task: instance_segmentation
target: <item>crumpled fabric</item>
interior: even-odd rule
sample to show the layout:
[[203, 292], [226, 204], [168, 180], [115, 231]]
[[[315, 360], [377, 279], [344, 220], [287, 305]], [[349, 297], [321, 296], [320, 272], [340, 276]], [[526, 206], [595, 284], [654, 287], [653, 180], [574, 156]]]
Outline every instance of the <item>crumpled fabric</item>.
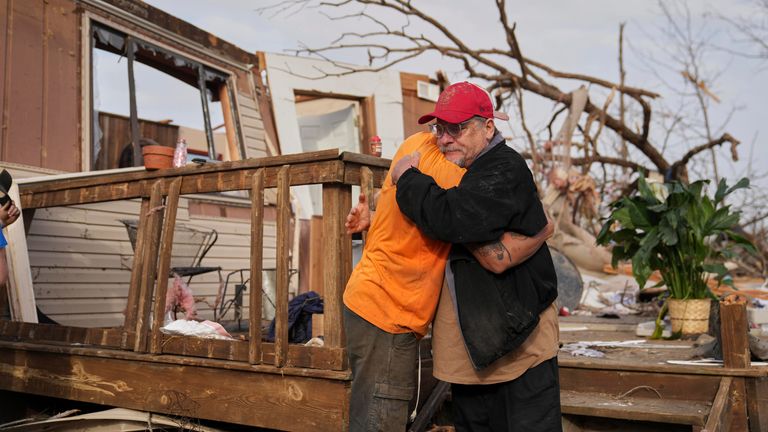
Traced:
[[[315, 291], [310, 291], [297, 296], [288, 303], [288, 334], [290, 343], [305, 343], [311, 339], [312, 335], [312, 322], [311, 315], [316, 314], [323, 313], [323, 300]], [[274, 342], [275, 336], [275, 318], [270, 324], [268, 335], [266, 339], [269, 342]]]

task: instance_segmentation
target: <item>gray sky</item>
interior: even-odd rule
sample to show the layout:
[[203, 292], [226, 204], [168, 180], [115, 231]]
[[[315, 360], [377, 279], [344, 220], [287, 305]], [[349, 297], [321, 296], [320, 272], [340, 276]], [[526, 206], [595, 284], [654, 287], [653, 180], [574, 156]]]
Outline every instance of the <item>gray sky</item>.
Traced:
[[[508, 2], [510, 20], [517, 23], [517, 34], [525, 55], [559, 70], [586, 74], [618, 82], [617, 45], [619, 23], [626, 22], [625, 39], [625, 64], [628, 85], [641, 87], [663, 94], [662, 104], [674, 109], [693, 110], [695, 106], [681, 106], [680, 98], [670, 88], [682, 88], [682, 78], [673, 61], [683, 55], [663, 32], [665, 20], [658, 4], [647, 0], [586, 0], [581, 1], [545, 0], [534, 2]], [[285, 53], [303, 43], [315, 47], [328, 43], [343, 30], [372, 28], [366, 21], [333, 22], [313, 9], [273, 17], [257, 13], [256, 8], [275, 3], [271, 1], [230, 0], [226, 1], [200, 0], [144, 0], [149, 3], [239, 46], [245, 50]], [[721, 173], [731, 178], [746, 174], [750, 162], [761, 172], [768, 172], [768, 152], [765, 141], [768, 136], [768, 123], [763, 120], [768, 98], [768, 71], [765, 63], [732, 55], [722, 50], [711, 50], [703, 61], [702, 76], [716, 78], [708, 85], [721, 100], [720, 104], [708, 101], [715, 137], [726, 131], [742, 141], [739, 151], [742, 161], [733, 166], [727, 161], [728, 149], [719, 150]], [[504, 48], [505, 41], [496, 23], [496, 9], [493, 1], [419, 0], [419, 7], [432, 13], [473, 47]], [[747, 0], [689, 1], [691, 32], [715, 45], [730, 48], [740, 48], [726, 24], [714, 17], [720, 13], [733, 17], [752, 15], [751, 1]], [[432, 76], [436, 69], [445, 69], [453, 81], [463, 78], [460, 65], [445, 62], [438, 57], [433, 56], [397, 65], [398, 70], [426, 73]], [[526, 98], [526, 116], [531, 129], [540, 130], [549, 121], [552, 105], [545, 101], [535, 101], [532, 96]], [[688, 143], [671, 143], [667, 155], [672, 162], [684, 147], [698, 145], [705, 141], [687, 134]], [[333, 58], [359, 64], [367, 60], [363, 53], [339, 53]], [[565, 91], [575, 88], [576, 83], [559, 81], [558, 85]], [[664, 139], [657, 130], [651, 137], [656, 144]], [[693, 176], [705, 178], [708, 172], [700, 170]], [[729, 117], [728, 126], [723, 130], [718, 129]]]

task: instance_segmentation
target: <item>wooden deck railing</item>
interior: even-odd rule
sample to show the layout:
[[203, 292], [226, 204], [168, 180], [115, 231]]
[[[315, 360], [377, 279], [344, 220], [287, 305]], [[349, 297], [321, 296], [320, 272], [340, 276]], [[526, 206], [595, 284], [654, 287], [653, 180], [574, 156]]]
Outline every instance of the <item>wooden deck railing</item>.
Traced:
[[[351, 238], [344, 231], [344, 219], [352, 204], [351, 187], [356, 184], [369, 193], [383, 182], [389, 161], [369, 156], [327, 150], [317, 152], [186, 167], [152, 172], [120, 172], [101, 175], [65, 176], [22, 185], [20, 191], [22, 209], [31, 209], [141, 198], [141, 209], [124, 324], [122, 328], [96, 329], [16, 322], [0, 322], [0, 337], [12, 337], [25, 342], [51, 341], [120, 349], [149, 354], [170, 354], [230, 360], [266, 365], [334, 370], [347, 369], [342, 321], [342, 294], [352, 266]], [[264, 191], [269, 188], [277, 188], [276, 287], [275, 343], [262, 342], [260, 330], [261, 316], [261, 295], [250, 295], [249, 314], [250, 325], [249, 340], [215, 340], [164, 335], [160, 330], [165, 304], [176, 214], [180, 195], [239, 190], [249, 190], [251, 195], [251, 240], [250, 251], [251, 293], [260, 293], [264, 223]], [[325, 347], [308, 347], [288, 344], [288, 286], [289, 282], [290, 186], [322, 184], [324, 256], [324, 327]]]

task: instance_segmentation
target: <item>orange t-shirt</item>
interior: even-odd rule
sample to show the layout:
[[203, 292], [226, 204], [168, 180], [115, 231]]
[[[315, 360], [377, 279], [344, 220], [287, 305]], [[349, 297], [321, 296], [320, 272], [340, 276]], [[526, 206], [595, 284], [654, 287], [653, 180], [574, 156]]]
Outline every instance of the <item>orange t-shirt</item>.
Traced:
[[[391, 181], [391, 170], [385, 180], [379, 197], [376, 213], [368, 232], [367, 241], [360, 261], [353, 271], [347, 284], [343, 299], [349, 309], [370, 323], [387, 332], [394, 333], [414, 333], [423, 336], [434, 316], [444, 276], [444, 270], [451, 245], [425, 236], [414, 224], [401, 213], [396, 200], [396, 188]], [[394, 156], [392, 166], [402, 157], [418, 150], [421, 155], [418, 170], [433, 177], [439, 186], [446, 189], [457, 186], [465, 170], [447, 160], [439, 150], [433, 135], [428, 133], [418, 133], [405, 140]]]

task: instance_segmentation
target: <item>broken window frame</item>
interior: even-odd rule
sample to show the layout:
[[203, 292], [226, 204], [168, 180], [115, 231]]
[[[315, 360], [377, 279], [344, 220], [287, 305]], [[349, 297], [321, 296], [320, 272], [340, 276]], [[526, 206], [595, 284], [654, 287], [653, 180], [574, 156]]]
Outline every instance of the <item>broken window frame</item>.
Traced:
[[[216, 101], [222, 85], [230, 99], [229, 107], [222, 106], [223, 109], [229, 109], [233, 118], [237, 118], [235, 108], [231, 102], [234, 101], [233, 79], [231, 74], [214, 68], [175, 51], [162, 47], [143, 38], [122, 31], [100, 21], [91, 20], [89, 28], [90, 62], [92, 66], [94, 49], [101, 49], [127, 58], [129, 94], [130, 139], [133, 149], [134, 166], [139, 166], [142, 159], [139, 143], [139, 123], [136, 99], [136, 87], [134, 71], [134, 62], [138, 61], [159, 71], [198, 88], [202, 106], [204, 129], [208, 151], [208, 157], [212, 160], [216, 160], [216, 156], [208, 97], [209, 91], [212, 100]], [[235, 146], [240, 152], [243, 145], [237, 129], [233, 135], [236, 141]], [[94, 126], [90, 131], [90, 148], [95, 149]], [[96, 122], [95, 111], [91, 102], [91, 121]], [[93, 79], [90, 83], [90, 98], [93, 102]], [[235, 121], [232, 126], [239, 130], [239, 122]], [[242, 155], [230, 155], [233, 159], [242, 157]], [[93, 152], [89, 165], [97, 155]], [[184, 67], [191, 72], [181, 73]]]

